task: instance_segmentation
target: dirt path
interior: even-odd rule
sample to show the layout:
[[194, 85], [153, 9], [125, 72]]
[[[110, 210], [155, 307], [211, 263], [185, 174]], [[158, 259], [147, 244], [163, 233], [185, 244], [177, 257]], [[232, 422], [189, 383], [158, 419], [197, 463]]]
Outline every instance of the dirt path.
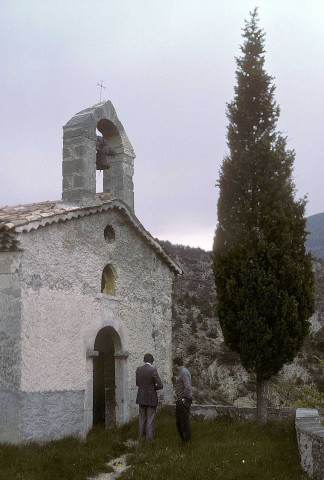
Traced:
[[[94, 477], [89, 478], [88, 480], [114, 480], [118, 478], [122, 472], [131, 467], [127, 465], [126, 459], [128, 454], [125, 454], [108, 462], [107, 465], [113, 468], [115, 471], [106, 473], [101, 473]], [[125, 442], [126, 446], [131, 449], [138, 445], [137, 441], [130, 439]]]

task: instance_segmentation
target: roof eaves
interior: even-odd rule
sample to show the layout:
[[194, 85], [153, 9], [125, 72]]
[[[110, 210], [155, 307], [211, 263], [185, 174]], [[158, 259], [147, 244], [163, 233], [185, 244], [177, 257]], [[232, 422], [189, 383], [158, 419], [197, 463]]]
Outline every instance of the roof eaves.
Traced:
[[8, 234], [28, 232], [55, 223], [59, 223], [93, 214], [115, 208], [123, 212], [128, 218], [132, 225], [137, 231], [154, 250], [176, 274], [184, 273], [180, 267], [165, 250], [157, 240], [153, 238], [149, 232], [143, 226], [135, 215], [124, 202], [116, 199], [109, 199], [111, 200], [102, 201], [97, 205], [79, 207], [75, 206], [54, 209], [48, 212], [39, 212], [22, 217], [16, 220], [5, 223], [0, 222], [0, 230], [4, 231], [2, 235], [6, 234], [6, 243], [8, 243]]

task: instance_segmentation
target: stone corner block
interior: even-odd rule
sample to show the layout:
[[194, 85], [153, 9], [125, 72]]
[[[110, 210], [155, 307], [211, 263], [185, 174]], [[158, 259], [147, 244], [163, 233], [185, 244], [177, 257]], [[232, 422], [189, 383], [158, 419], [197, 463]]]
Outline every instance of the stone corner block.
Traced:
[[16, 272], [20, 265], [22, 254], [22, 252], [19, 252], [16, 251], [12, 252], [1, 252], [0, 255], [0, 274], [12, 274]]

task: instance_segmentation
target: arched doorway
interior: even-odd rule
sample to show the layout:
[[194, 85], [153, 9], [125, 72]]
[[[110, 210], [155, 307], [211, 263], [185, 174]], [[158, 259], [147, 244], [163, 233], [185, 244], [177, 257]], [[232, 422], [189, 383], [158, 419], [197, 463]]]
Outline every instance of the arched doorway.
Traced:
[[95, 342], [94, 349], [100, 354], [93, 359], [93, 424], [104, 424], [108, 428], [113, 427], [116, 423], [116, 386], [115, 363], [115, 345], [114, 338], [117, 334], [115, 330], [111, 327], [104, 327], [98, 332]]

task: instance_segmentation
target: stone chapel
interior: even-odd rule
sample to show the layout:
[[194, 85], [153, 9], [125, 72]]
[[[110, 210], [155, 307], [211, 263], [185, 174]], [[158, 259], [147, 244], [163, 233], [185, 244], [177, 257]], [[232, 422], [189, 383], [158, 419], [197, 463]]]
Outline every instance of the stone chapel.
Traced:
[[[112, 104], [109, 100], [79, 112], [63, 127], [62, 198], [59, 202], [45, 202], [0, 208], [0, 442], [17, 443], [28, 440], [52, 440], [73, 434], [85, 436], [93, 424], [104, 423], [107, 427], [126, 422], [137, 414], [135, 375], [136, 367], [142, 364], [144, 352], [152, 352], [164, 385], [160, 398], [165, 403], [172, 403], [171, 295], [174, 276], [182, 273], [181, 268], [143, 226], [134, 214], [133, 172], [135, 153]], [[96, 168], [103, 169], [103, 192], [96, 193]]]

